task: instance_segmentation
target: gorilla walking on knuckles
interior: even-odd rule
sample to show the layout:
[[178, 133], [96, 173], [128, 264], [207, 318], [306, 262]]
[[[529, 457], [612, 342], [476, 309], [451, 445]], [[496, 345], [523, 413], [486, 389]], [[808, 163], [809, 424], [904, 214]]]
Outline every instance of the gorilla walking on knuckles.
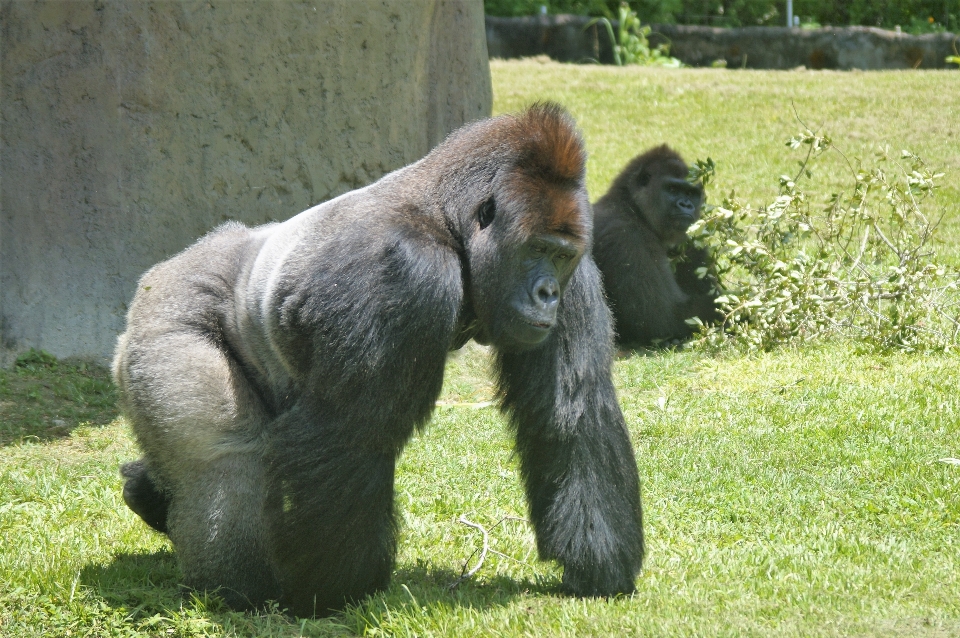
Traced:
[[671, 252], [687, 239], [686, 231], [699, 217], [704, 198], [703, 185], [688, 182], [688, 167], [679, 154], [665, 144], [653, 148], [634, 158], [614, 180], [608, 192], [594, 204], [595, 222], [594, 259], [603, 276], [603, 284], [614, 318], [617, 344], [627, 347], [649, 346], [658, 341], [688, 337], [694, 330], [685, 320], [696, 316], [707, 324], [720, 318], [714, 302], [717, 294], [709, 277], [701, 278], [696, 271], [702, 267], [710, 268], [710, 259], [704, 250], [686, 246], [683, 260], [671, 265]]
[[440, 391], [447, 352], [473, 338], [494, 348], [500, 407], [510, 418], [540, 557], [563, 565], [563, 590], [575, 595], [601, 596], [632, 592], [644, 551], [636, 461], [611, 379], [612, 330], [598, 272], [589, 254], [593, 221], [584, 185], [585, 151], [572, 119], [557, 105], [539, 104], [518, 115], [489, 119], [461, 128], [420, 161], [283, 222], [252, 228], [229, 222], [143, 276], [117, 348], [113, 374], [144, 457], [123, 467], [125, 502], [151, 526], [170, 535], [189, 587], [218, 591], [233, 608], [251, 608], [275, 599], [299, 617], [324, 613], [386, 587], [394, 564], [397, 541], [393, 486], [396, 460], [409, 436], [429, 419]]

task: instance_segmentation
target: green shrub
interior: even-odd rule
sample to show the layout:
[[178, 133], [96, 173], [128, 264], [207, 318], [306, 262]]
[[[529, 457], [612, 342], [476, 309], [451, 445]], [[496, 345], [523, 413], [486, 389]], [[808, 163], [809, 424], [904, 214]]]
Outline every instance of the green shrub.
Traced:
[[[766, 350], [792, 342], [807, 342], [831, 336], [853, 337], [869, 351], [912, 351], [945, 350], [955, 347], [960, 327], [957, 272], [937, 262], [932, 240], [941, 216], [933, 196], [942, 174], [934, 172], [917, 156], [904, 150], [897, 159], [881, 150], [872, 166], [851, 165], [851, 190], [832, 194], [824, 204], [817, 204], [800, 185], [811, 178], [810, 164], [832, 147], [828, 138], [807, 130], [787, 143], [792, 149], [806, 147], [807, 154], [797, 175], [780, 177], [780, 194], [771, 205], [754, 208], [731, 193], [719, 206], [706, 207], [703, 218], [689, 230], [695, 246], [707, 247], [713, 257], [720, 295], [717, 302], [725, 318], [722, 326], [702, 328], [697, 343], [710, 347], [733, 345], [750, 350]], [[710, 182], [715, 169], [710, 159], [696, 163], [691, 176]]]
[[52, 355], [42, 350], [32, 348], [17, 357], [15, 363], [15, 368], [25, 368], [31, 370], [35, 370], [39, 368], [50, 368], [55, 370], [58, 365], [57, 359]]
[[669, 44], [664, 43], [652, 48], [647, 40], [652, 27], [643, 25], [635, 12], [631, 10], [626, 2], [622, 2], [618, 9], [617, 22], [618, 26], [615, 36], [612, 24], [607, 18], [602, 17], [591, 20], [588, 26], [599, 22], [604, 25], [611, 42], [615, 65], [619, 66], [635, 64], [649, 66], [653, 65], [679, 68], [683, 64], [677, 59], [669, 55]]

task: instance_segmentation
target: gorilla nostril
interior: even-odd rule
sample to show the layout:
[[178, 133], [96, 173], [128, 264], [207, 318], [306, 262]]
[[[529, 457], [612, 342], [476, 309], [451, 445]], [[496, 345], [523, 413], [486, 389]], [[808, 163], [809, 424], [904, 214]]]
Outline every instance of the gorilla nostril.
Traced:
[[557, 303], [559, 298], [559, 284], [553, 277], [544, 277], [537, 281], [534, 291], [534, 296], [539, 303], [545, 306], [553, 305]]

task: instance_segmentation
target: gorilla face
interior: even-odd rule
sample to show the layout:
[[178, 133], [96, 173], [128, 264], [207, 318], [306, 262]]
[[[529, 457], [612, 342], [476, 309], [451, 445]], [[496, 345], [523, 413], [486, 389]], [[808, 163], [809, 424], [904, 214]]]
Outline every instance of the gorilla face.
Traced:
[[[511, 209], [518, 203], [508, 203], [498, 209], [495, 198], [491, 197], [480, 208], [477, 215], [478, 230], [474, 237], [470, 261], [471, 296], [481, 325], [479, 339], [503, 348], [522, 351], [540, 345], [555, 327], [563, 293], [571, 276], [584, 253], [585, 238], [557, 232], [531, 232], [530, 227], [512, 223]], [[556, 207], [568, 208], [575, 199], [568, 191], [564, 196], [535, 198], [542, 201], [525, 201], [521, 205], [524, 209], [522, 219], [528, 220], [532, 215], [530, 211], [547, 204], [547, 209], [539, 217], [545, 220], [556, 216]]]
[[505, 281], [505, 293], [512, 297], [506, 308], [513, 311], [512, 316], [504, 316], [506, 331], [513, 340], [522, 344], [536, 345], [545, 339], [554, 326], [561, 296], [576, 263], [582, 254], [569, 240], [559, 237], [543, 235], [533, 237], [522, 245], [518, 252], [518, 266], [512, 278]]
[[654, 231], [667, 246], [675, 246], [686, 239], [686, 231], [699, 217], [704, 198], [703, 188], [701, 184], [692, 184], [683, 177], [686, 173], [686, 166], [676, 167], [669, 163], [653, 172], [649, 166], [640, 171], [631, 187], [631, 195], [636, 208], [645, 218]]

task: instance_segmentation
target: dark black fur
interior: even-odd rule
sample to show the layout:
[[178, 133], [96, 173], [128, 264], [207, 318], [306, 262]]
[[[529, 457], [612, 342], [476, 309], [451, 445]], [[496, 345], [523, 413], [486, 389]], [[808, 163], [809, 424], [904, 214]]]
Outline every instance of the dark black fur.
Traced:
[[[711, 271], [711, 262], [706, 252], [686, 244], [686, 230], [699, 217], [704, 198], [702, 185], [687, 183], [688, 168], [680, 156], [665, 144], [651, 149], [633, 159], [615, 179], [608, 192], [594, 204], [595, 220], [594, 258], [603, 275], [604, 290], [614, 316], [617, 344], [626, 347], [642, 347], [689, 336], [695, 329], [685, 321], [696, 316], [707, 324], [720, 318], [714, 301], [717, 295], [711, 276], [700, 278], [696, 272], [702, 266]], [[682, 259], [671, 259], [678, 250], [683, 253]]]
[[309, 210], [281, 224], [249, 229], [237, 224], [224, 226], [143, 276], [116, 353], [114, 375], [146, 461], [125, 466], [127, 503], [155, 528], [169, 531], [189, 586], [220, 591], [231, 606], [244, 609], [276, 598], [298, 616], [322, 614], [387, 586], [394, 564], [396, 537], [393, 486], [396, 459], [413, 431], [429, 419], [440, 391], [447, 352], [472, 337], [496, 350], [501, 407], [510, 415], [540, 554], [563, 564], [565, 590], [581, 596], [632, 592], [643, 554], [640, 497], [634, 455], [611, 380], [612, 332], [597, 269], [589, 256], [591, 215], [583, 183], [585, 158], [581, 140], [568, 116], [556, 106], [538, 105], [520, 115], [485, 120], [459, 130], [425, 158], [369, 186]]

